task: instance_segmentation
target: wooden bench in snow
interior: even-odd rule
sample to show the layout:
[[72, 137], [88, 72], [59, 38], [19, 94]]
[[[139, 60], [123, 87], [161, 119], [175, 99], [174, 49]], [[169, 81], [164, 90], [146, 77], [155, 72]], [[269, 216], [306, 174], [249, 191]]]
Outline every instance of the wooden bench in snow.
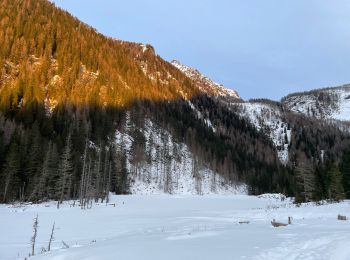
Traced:
[[239, 221], [239, 224], [249, 224], [251, 222], [249, 221]]
[[345, 221], [347, 220], [347, 217], [346, 216], [338, 215], [338, 220]]
[[276, 222], [275, 219], [272, 221], [271, 222], [272, 226], [275, 227], [283, 227], [289, 225], [284, 223], [278, 222]]

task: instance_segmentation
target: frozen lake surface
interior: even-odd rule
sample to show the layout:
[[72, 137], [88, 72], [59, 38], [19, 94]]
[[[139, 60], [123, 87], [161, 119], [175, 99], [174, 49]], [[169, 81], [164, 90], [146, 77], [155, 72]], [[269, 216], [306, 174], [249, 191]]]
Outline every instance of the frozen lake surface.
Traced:
[[[86, 210], [71, 206], [72, 202], [66, 202], [57, 210], [55, 202], [37, 205], [16, 206], [10, 205], [0, 205], [0, 259], [25, 259], [31, 251], [30, 242], [33, 220], [38, 213], [39, 225], [36, 249], [37, 255], [31, 259], [77, 260], [82, 259], [92, 260], [111, 259], [141, 259], [145, 260], [170, 259], [285, 259], [350, 259], [350, 222], [337, 220], [337, 214], [350, 216], [350, 202], [317, 206], [313, 204], [302, 204], [299, 208], [292, 204], [290, 200], [282, 200], [279, 196], [267, 195], [260, 198], [246, 195], [224, 196], [170, 196], [164, 195], [144, 196], [132, 195], [130, 196], [112, 196], [110, 204], [94, 204], [92, 209]], [[41, 247], [47, 248], [53, 221], [56, 225], [52, 252], [40, 254]], [[270, 224], [271, 220], [287, 223], [289, 216], [293, 218], [292, 224], [285, 227], [275, 228]], [[70, 248], [63, 248], [63, 240]], [[249, 224], [239, 224], [243, 221], [249, 221]]]

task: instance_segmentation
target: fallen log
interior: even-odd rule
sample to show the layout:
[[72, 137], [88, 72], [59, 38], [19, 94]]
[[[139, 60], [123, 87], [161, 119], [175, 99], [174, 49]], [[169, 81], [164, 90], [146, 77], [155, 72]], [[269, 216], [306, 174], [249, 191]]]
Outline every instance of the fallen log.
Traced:
[[275, 219], [272, 221], [271, 222], [272, 226], [275, 227], [283, 227], [289, 225], [284, 223], [278, 222], [276, 222]]
[[338, 216], [338, 220], [342, 221], [346, 221], [347, 219], [347, 217], [339, 214]]

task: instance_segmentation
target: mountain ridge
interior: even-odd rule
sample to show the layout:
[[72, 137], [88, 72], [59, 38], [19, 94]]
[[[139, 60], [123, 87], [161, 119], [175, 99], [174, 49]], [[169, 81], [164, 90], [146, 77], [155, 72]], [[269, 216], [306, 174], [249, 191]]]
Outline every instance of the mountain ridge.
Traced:
[[309, 91], [303, 92], [293, 93], [286, 96], [281, 99], [282, 104], [287, 108], [295, 112], [304, 114], [308, 116], [315, 117], [319, 119], [332, 120], [346, 121], [350, 121], [350, 85], [342, 85], [342, 86], [317, 89]]
[[199, 87], [202, 92], [212, 96], [219, 97], [227, 99], [236, 100], [241, 100], [241, 99], [238, 94], [237, 91], [225, 87], [221, 84], [215, 82], [208, 77], [206, 76], [196, 69], [180, 63], [180, 62], [176, 60], [171, 60], [171, 64], [177, 68], [182, 72], [188, 77], [198, 84], [199, 84]]

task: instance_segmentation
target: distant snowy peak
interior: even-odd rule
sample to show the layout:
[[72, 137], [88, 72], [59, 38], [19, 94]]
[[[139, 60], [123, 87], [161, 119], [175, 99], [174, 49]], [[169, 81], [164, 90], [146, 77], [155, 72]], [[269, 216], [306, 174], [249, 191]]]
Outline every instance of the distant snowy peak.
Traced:
[[314, 117], [320, 119], [333, 120], [350, 121], [350, 85], [343, 85], [345, 86], [315, 90], [307, 92], [290, 94], [282, 99], [283, 105], [288, 109], [294, 112], [301, 113], [311, 117]]
[[204, 75], [196, 69], [190, 67], [182, 64], [178, 61], [174, 60], [170, 63], [182, 72], [189, 78], [196, 82], [198, 85], [201, 91], [207, 94], [215, 96], [220, 96], [226, 98], [236, 99], [240, 99], [239, 95], [238, 94], [235, 90], [225, 88], [224, 86], [213, 81]]

